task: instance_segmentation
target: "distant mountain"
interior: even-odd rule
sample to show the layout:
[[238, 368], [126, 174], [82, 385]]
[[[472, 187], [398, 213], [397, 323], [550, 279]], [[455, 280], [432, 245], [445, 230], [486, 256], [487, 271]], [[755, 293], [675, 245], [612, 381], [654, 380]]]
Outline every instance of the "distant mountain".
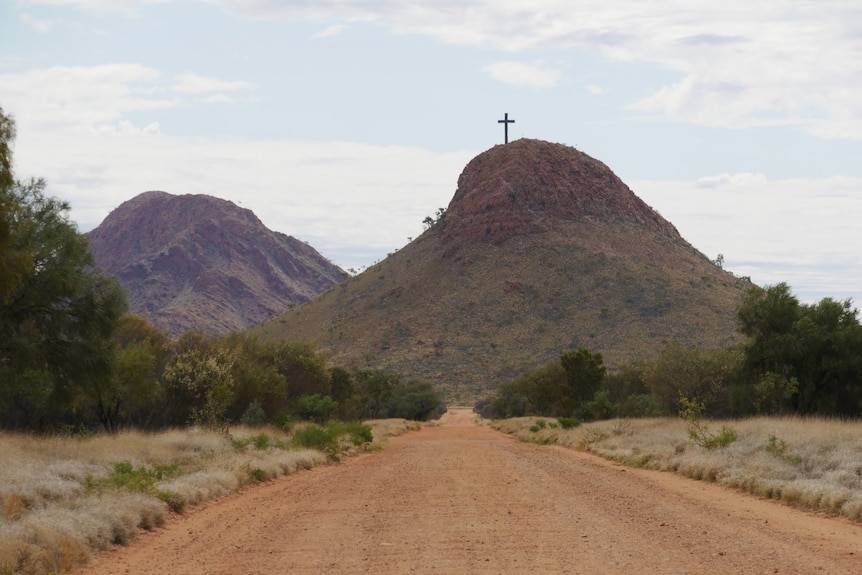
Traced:
[[147, 318], [161, 329], [175, 337], [189, 330], [200, 330], [213, 334], [223, 334], [248, 328], [320, 293], [342, 281], [347, 274], [308, 245], [292, 237], [267, 229], [253, 213], [228, 201], [205, 195], [172, 195], [164, 192], [153, 191], [141, 194], [119, 206], [95, 229], [87, 234], [91, 250], [98, 266], [118, 279], [126, 291], [132, 312]]
[[543, 365], [564, 351], [581, 346], [603, 354], [609, 366], [652, 357], [670, 341], [715, 347], [735, 340], [735, 310], [748, 284], [719, 268], [684, 240], [673, 225], [644, 203], [604, 164], [570, 147], [541, 141], [524, 139], [492, 148], [471, 160], [459, 178], [457, 190], [443, 217], [412, 243], [343, 284], [254, 329], [265, 338], [299, 338], [317, 341], [337, 364], [391, 368], [433, 382], [452, 401], [471, 401], [500, 383]]

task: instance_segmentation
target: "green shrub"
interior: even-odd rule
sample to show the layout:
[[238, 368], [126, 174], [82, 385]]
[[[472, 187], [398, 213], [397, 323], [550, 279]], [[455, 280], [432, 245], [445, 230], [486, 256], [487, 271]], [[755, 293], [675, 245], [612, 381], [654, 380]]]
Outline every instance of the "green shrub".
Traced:
[[353, 445], [358, 446], [371, 443], [373, 439], [372, 427], [356, 422], [345, 423], [338, 420], [330, 420], [324, 428], [316, 424], [310, 424], [296, 431], [293, 437], [292, 443], [294, 447], [299, 447], [319, 450], [331, 457], [337, 457], [341, 450], [339, 442], [339, 438], [346, 436]]
[[340, 425], [340, 433], [337, 435], [348, 435], [354, 445], [359, 446], [366, 444], [370, 444], [373, 440], [373, 432], [371, 427], [357, 422], [351, 422], [347, 423], [339, 422], [334, 422]]
[[792, 465], [796, 465], [802, 462], [802, 458], [800, 455], [788, 453], [788, 446], [784, 440], [779, 438], [774, 434], [770, 434], [765, 448], [766, 452]]
[[[249, 445], [253, 445], [254, 448], [261, 451], [269, 449], [272, 444], [272, 440], [268, 434], [262, 432], [257, 435], [241, 439], [234, 439], [233, 442], [234, 446], [238, 449], [243, 449]], [[283, 446], [277, 440], [275, 443], [275, 447], [282, 448]]]
[[259, 450], [265, 450], [269, 448], [270, 444], [270, 438], [267, 434], [263, 432], [252, 438], [252, 442], [255, 448]]
[[290, 414], [286, 412], [282, 412], [273, 417], [272, 421], [273, 425], [278, 427], [287, 433], [291, 432], [294, 426], [294, 422], [291, 418]]
[[256, 426], [263, 425], [266, 421], [266, 415], [261, 405], [256, 401], [252, 401], [243, 413], [240, 419], [242, 424], [250, 426]]
[[248, 471], [250, 479], [255, 482], [258, 483], [265, 481], [267, 479], [266, 474], [262, 469], [258, 468], [250, 468]]
[[718, 433], [711, 432], [706, 424], [701, 421], [701, 416], [705, 408], [704, 403], [696, 400], [688, 400], [685, 396], [680, 396], [680, 417], [689, 423], [688, 432], [689, 437], [695, 444], [708, 450], [726, 447], [738, 439], [738, 434], [734, 429], [728, 426], [723, 426]]
[[293, 408], [294, 413], [300, 418], [309, 421], [321, 423], [326, 420], [337, 410], [338, 406], [337, 402], [327, 395], [317, 394], [300, 396], [295, 402]]
[[113, 473], [102, 479], [96, 479], [91, 476], [86, 477], [85, 484], [86, 490], [100, 492], [108, 489], [121, 490], [142, 493], [154, 493], [154, 486], [157, 482], [171, 478], [179, 475], [179, 465], [157, 465], [150, 467], [142, 466], [135, 469], [130, 461], [124, 460], [114, 464]]
[[579, 426], [581, 423], [580, 419], [569, 417], [558, 417], [557, 420], [560, 426], [564, 429], [571, 429]]
[[335, 457], [339, 452], [339, 447], [337, 441], [337, 436], [333, 434], [330, 430], [323, 428], [316, 424], [310, 424], [295, 431], [292, 441], [293, 446], [301, 448], [315, 449], [327, 454], [331, 457]]

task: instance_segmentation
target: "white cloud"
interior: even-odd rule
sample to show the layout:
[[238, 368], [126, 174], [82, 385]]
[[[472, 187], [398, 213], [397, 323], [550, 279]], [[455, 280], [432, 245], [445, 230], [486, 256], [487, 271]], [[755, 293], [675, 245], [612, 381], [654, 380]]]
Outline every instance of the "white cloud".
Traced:
[[171, 88], [172, 91], [180, 93], [197, 94], [201, 93], [227, 91], [248, 90], [252, 89], [253, 85], [247, 82], [241, 81], [225, 81], [213, 78], [203, 76], [193, 73], [187, 73], [179, 76], [177, 81]]
[[319, 39], [336, 36], [340, 34], [346, 30], [347, 26], [340, 24], [335, 24], [337, 25], [332, 25], [316, 33], [311, 36], [312, 39]]
[[202, 102], [208, 104], [232, 104], [236, 101], [230, 97], [223, 94], [215, 94], [202, 99]]
[[600, 96], [598, 95], [602, 95], [606, 92], [605, 91], [602, 87], [595, 85], [587, 85], [585, 88], [587, 92], [593, 95]]
[[542, 89], [554, 87], [558, 82], [561, 75], [559, 71], [544, 67], [540, 64], [526, 64], [514, 61], [503, 61], [486, 66], [485, 71], [496, 81], [510, 85]]
[[768, 183], [764, 174], [741, 173], [732, 174], [722, 173], [723, 174], [702, 177], [697, 180], [698, 187], [705, 188], [715, 188], [723, 185], [740, 186], [762, 186]]
[[[527, 9], [521, 0], [467, 0], [420, 3], [408, 0], [342, 2], [337, 0], [302, 1], [286, 3], [275, 0], [206, 0], [247, 16], [276, 18], [372, 22], [384, 25], [400, 33], [428, 35], [444, 43], [481, 46], [512, 52], [548, 47], [594, 52], [610, 60], [648, 63], [677, 74], [679, 78], [633, 103], [633, 110], [677, 121], [730, 128], [788, 125], [823, 138], [862, 139], [862, 44], [858, 23], [862, 20], [862, 3], [843, 0], [824, 0], [815, 4], [791, 3], [781, 0], [671, 3], [636, 0], [583, 0], [574, 4], [568, 0], [533, 0]], [[534, 82], [551, 83], [547, 77]]]
[[40, 19], [28, 13], [22, 13], [19, 17], [22, 23], [32, 28], [37, 32], [41, 34], [45, 34], [51, 31], [55, 23], [55, 21]]
[[[862, 19], [862, 3], [843, 0], [823, 0], [814, 4], [777, 0], [670, 3], [635, 0], [582, 0], [574, 4], [568, 0], [533, 0], [526, 9], [523, 0], [445, 0], [421, 3], [410, 0], [361, 0], [346, 2], [339, 0], [199, 0], [250, 18], [291, 19], [337, 22], [318, 35], [341, 32], [344, 21], [383, 24], [398, 33], [430, 36], [443, 43], [481, 46], [513, 53], [544, 47], [592, 52], [611, 60], [648, 63], [676, 74], [677, 78], [632, 103], [632, 110], [676, 121], [728, 128], [787, 125], [822, 138], [862, 139], [862, 40], [858, 24]], [[167, 0], [30, 0], [35, 3], [77, 6], [90, 11], [134, 11], [139, 7]], [[534, 76], [525, 76], [524, 82], [545, 87], [556, 82], [553, 71], [539, 69]], [[502, 82], [507, 77], [490, 70]]]
[[147, 190], [161, 190], [176, 194], [207, 194], [227, 199], [254, 211], [268, 227], [306, 241], [340, 266], [360, 268], [407, 244], [407, 238], [420, 236], [423, 219], [451, 200], [459, 174], [474, 152], [437, 153], [409, 147], [363, 145], [359, 143], [176, 137], [160, 133], [157, 123], [139, 128], [124, 120], [84, 133], [66, 129], [52, 132], [19, 130], [15, 152], [16, 172], [19, 177], [41, 176], [47, 179], [49, 192], [71, 202], [71, 216], [84, 232], [96, 226], [119, 204]]
[[134, 14], [140, 6], [151, 4], [160, 4], [172, 2], [175, 0], [27, 0], [32, 4], [40, 5], [63, 6], [73, 6], [89, 12], [101, 14], [115, 13], [129, 15]]
[[89, 131], [97, 125], [119, 121], [129, 112], [149, 111], [174, 107], [181, 105], [181, 100], [163, 97], [157, 88], [160, 76], [157, 70], [136, 64], [108, 64], [91, 67], [66, 67], [60, 66], [17, 73], [0, 74], [0, 98], [7, 113], [14, 114], [19, 125], [19, 133], [26, 131], [51, 131], [72, 127]]
[[851, 297], [862, 307], [862, 248], [859, 244], [858, 221], [847, 214], [862, 214], [862, 178], [835, 177], [820, 179], [793, 178], [772, 181], [759, 174], [742, 173], [709, 176], [693, 181], [662, 182], [642, 181], [632, 183], [631, 189], [676, 226], [684, 238], [711, 259], [722, 253], [725, 257], [725, 268], [738, 274], [751, 276], [753, 281], [761, 285], [785, 281], [806, 301], [816, 301], [825, 297], [840, 299]]
[[253, 88], [252, 84], [241, 81], [225, 81], [192, 73], [182, 74], [171, 86], [165, 85], [158, 70], [137, 64], [122, 63], [85, 67], [81, 66], [69, 67], [59, 66], [18, 73], [0, 74], [0, 99], [6, 112], [15, 115], [20, 131], [55, 130], [72, 127], [82, 130], [109, 131], [125, 131], [117, 122], [124, 122], [128, 113], [152, 111], [190, 105], [189, 101], [183, 99], [184, 95], [206, 95], [199, 100], [206, 104], [233, 103], [234, 99], [220, 92], [248, 90]]
[[99, 135], [135, 135], [160, 134], [160, 128], [157, 122], [149, 124], [142, 128], [138, 128], [128, 121], [124, 120], [113, 124], [100, 124], [94, 127], [92, 132]]

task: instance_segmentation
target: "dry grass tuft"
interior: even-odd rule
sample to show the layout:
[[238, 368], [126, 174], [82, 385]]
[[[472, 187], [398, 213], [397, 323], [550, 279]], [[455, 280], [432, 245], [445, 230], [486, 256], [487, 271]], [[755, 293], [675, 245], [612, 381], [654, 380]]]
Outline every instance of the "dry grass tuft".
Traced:
[[[679, 419], [659, 419], [614, 420], [585, 424], [568, 431], [552, 426], [554, 419], [527, 417], [495, 422], [493, 427], [525, 441], [559, 444], [588, 451], [631, 466], [675, 472], [694, 479], [714, 482], [787, 504], [862, 521], [862, 422], [807, 418], [755, 418], [717, 423], [735, 429], [739, 438], [725, 448], [708, 450], [689, 442], [686, 422]], [[535, 425], [539, 419], [547, 422], [542, 426]]]
[[[291, 436], [278, 429], [238, 427], [228, 435], [197, 429], [174, 430], [151, 434], [134, 431], [86, 438], [61, 437], [41, 438], [20, 434], [0, 433], [0, 509], [0, 574], [45, 574], [66, 572], [86, 561], [93, 552], [134, 540], [141, 529], [151, 530], [165, 523], [170, 511], [181, 512], [187, 505], [196, 505], [233, 492], [250, 483], [272, 479], [326, 463], [326, 455], [310, 449], [289, 450]], [[124, 483], [116, 480], [119, 463], [127, 475], [143, 477], [146, 481]], [[405, 428], [406, 424], [379, 422], [380, 429]], [[156, 472], [164, 467], [174, 470], [163, 477]]]
[[372, 429], [373, 436], [377, 445], [385, 443], [386, 438], [400, 435], [421, 429], [423, 424], [419, 422], [392, 418], [394, 419], [369, 420], [362, 423], [369, 425]]

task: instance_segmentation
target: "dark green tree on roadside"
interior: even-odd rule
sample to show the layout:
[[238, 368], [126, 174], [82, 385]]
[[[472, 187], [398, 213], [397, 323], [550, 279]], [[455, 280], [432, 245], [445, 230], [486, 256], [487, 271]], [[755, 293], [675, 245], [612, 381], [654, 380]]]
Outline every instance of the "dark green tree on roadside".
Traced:
[[68, 219], [69, 204], [45, 194], [45, 180], [16, 181], [11, 172], [11, 141], [15, 133], [13, 120], [0, 111], [0, 258], [1, 277], [0, 296], [0, 403], [14, 425], [36, 427], [52, 423], [50, 419], [61, 414], [76, 416], [87, 403], [86, 399], [96, 381], [112, 374], [115, 347], [110, 338], [118, 321], [126, 309], [125, 297], [118, 283], [95, 268], [86, 240]]
[[584, 348], [564, 352], [558, 361], [552, 362], [511, 382], [503, 383], [492, 397], [482, 403], [481, 411], [485, 417], [514, 417], [526, 415], [537, 415], [555, 417], [570, 417], [575, 416], [590, 419], [608, 417], [617, 410], [607, 393], [601, 390], [606, 374], [602, 353], [593, 353]]
[[115, 346], [115, 364], [113, 372], [105, 377], [94, 381], [89, 398], [94, 404], [99, 423], [108, 431], [115, 431], [121, 426], [134, 425], [141, 428], [148, 427], [156, 417], [162, 392], [160, 377], [168, 358], [170, 349], [168, 337], [140, 316], [127, 314], [120, 319], [112, 338]]
[[739, 392], [739, 401], [749, 412], [774, 412], [789, 411], [801, 414], [829, 414], [856, 415], [862, 412], [862, 329], [850, 300], [839, 302], [827, 297], [813, 305], [801, 304], [785, 282], [764, 288], [754, 287], [749, 290], [738, 312], [739, 331], [750, 339], [744, 350], [744, 365], [745, 381]]
[[606, 375], [607, 369], [603, 364], [603, 357], [601, 353], [593, 353], [582, 347], [575, 350], [569, 351], [561, 355], [560, 361], [566, 376], [566, 397], [571, 404], [573, 410], [590, 401], [600, 388]]

